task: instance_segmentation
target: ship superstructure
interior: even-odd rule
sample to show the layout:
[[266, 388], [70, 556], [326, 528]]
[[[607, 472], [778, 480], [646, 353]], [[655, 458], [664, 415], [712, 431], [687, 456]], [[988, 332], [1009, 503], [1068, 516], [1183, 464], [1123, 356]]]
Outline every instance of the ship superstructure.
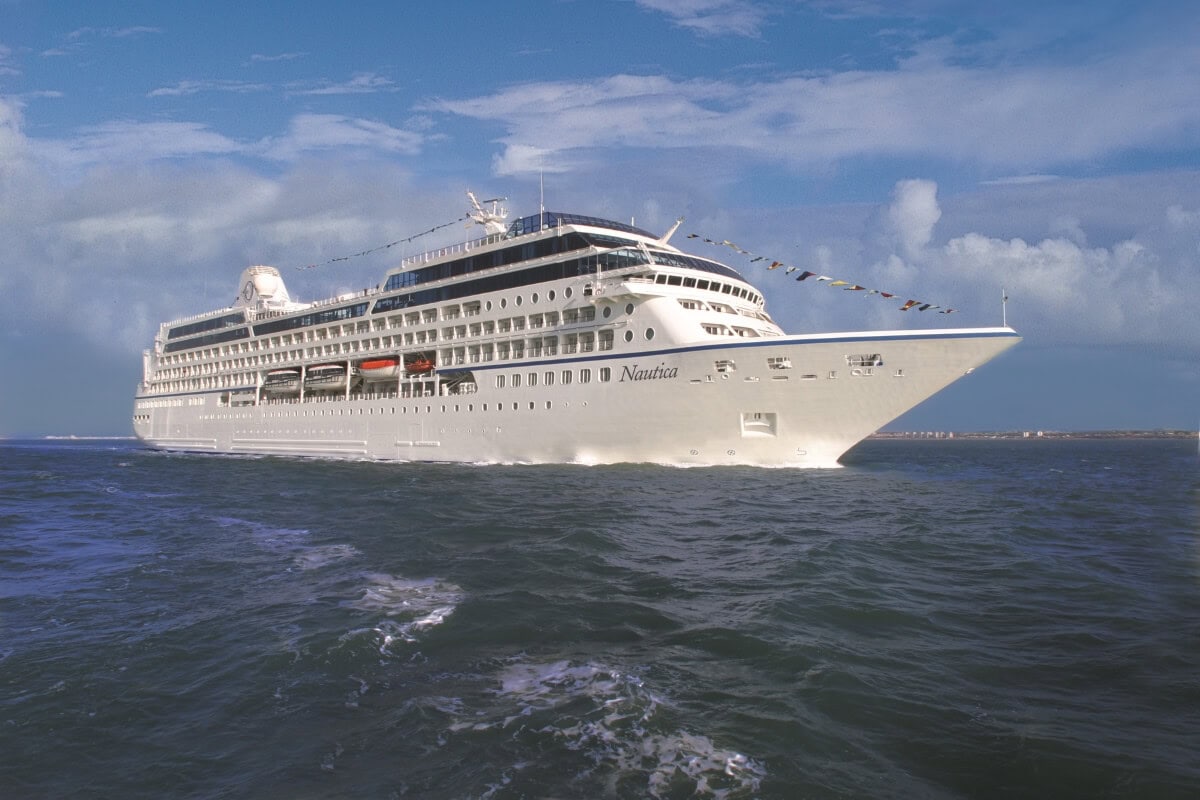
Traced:
[[677, 225], [661, 237], [625, 223], [576, 214], [543, 212], [508, 222], [497, 201], [476, 202], [471, 216], [484, 228], [484, 236], [406, 259], [375, 288], [314, 303], [293, 302], [277, 269], [257, 265], [242, 272], [236, 302], [224, 309], [164, 324], [144, 357], [133, 417], [135, 433], [150, 446], [170, 450], [372, 459], [502, 463], [627, 462], [828, 466], [861, 439], [1020, 340], [1010, 327], [919, 331], [890, 331], [786, 335], [766, 312], [762, 294], [732, 267], [682, 252], [669, 243]]

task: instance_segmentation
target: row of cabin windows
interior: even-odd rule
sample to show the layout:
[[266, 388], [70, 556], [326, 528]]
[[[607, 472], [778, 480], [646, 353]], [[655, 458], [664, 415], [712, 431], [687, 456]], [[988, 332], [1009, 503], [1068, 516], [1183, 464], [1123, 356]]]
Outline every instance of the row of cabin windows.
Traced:
[[[370, 313], [380, 314], [399, 309], [496, 291], [647, 263], [644, 252], [633, 250], [619, 250], [568, 262], [540, 266], [508, 274], [491, 276], [439, 288], [379, 299]], [[252, 327], [255, 337], [279, 333], [298, 330], [297, 336], [306, 336], [313, 332], [300, 330], [367, 316], [369, 303], [360, 302], [256, 323]], [[713, 280], [657, 272], [653, 277], [655, 283], [724, 293], [761, 305], [762, 297], [752, 290]], [[250, 339], [250, 329], [242, 327], [235, 330], [223, 330], [167, 343], [163, 350], [167, 353], [206, 347], [238, 339]], [[740, 279], [737, 273], [723, 265], [689, 256], [656, 252], [652, 255], [660, 263], [695, 268]], [[174, 328], [167, 334], [170, 339], [235, 324], [240, 314]], [[438, 308], [428, 308], [404, 315], [404, 324], [428, 324], [438, 321]], [[455, 319], [460, 312], [468, 315], [479, 313], [480, 301], [443, 308], [443, 319]], [[323, 329], [328, 336], [331, 330], [342, 331], [347, 327], [355, 331], [380, 329], [381, 321], [363, 321], [354, 324]], [[519, 295], [514, 299], [517, 306], [522, 305], [523, 297]], [[414, 273], [401, 273], [388, 280], [399, 278]], [[572, 290], [568, 287], [563, 292], [569, 299]], [[554, 300], [554, 290], [547, 292], [549, 300]], [[536, 303], [539, 294], [535, 292], [532, 297]], [[502, 309], [507, 301], [501, 298]]]
[[[213, 360], [194, 364], [177, 361], [179, 355], [162, 360], [164, 365], [155, 376], [158, 389], [176, 390], [200, 387], [194, 382], [199, 377], [239, 370], [273, 367], [315, 359], [351, 356], [379, 351], [391, 352], [401, 347], [435, 342], [437, 338], [437, 331], [421, 331], [415, 336], [411, 333], [400, 335], [314, 346], [221, 360], [213, 353]], [[515, 340], [511, 341], [442, 349], [440, 355], [441, 364], [452, 365], [549, 356], [612, 350], [614, 346], [614, 334], [610, 329]], [[169, 387], [162, 382], [172, 382]]]
[[[562, 385], [570, 385], [577, 376], [579, 384], [591, 383], [592, 379], [592, 368], [581, 368], [575, 371], [565, 369], [558, 372], [551, 370], [547, 370], [541, 373], [536, 372], [503, 374], [496, 374], [495, 379], [496, 388], [519, 388], [523, 385], [530, 387], [535, 387], [539, 385], [539, 378], [543, 386], [551, 386], [555, 384], [556, 378]], [[597, 379], [601, 382], [611, 382], [611, 368], [607, 367], [597, 369]]]
[[[274, 351], [297, 344], [323, 341], [368, 333], [373, 329], [365, 322], [295, 332], [265, 339], [240, 342], [224, 346], [167, 355], [159, 361], [164, 366], [175, 366], [197, 361], [203, 362], [244, 353], [253, 353], [261, 350]], [[596, 309], [592, 306], [568, 309], [561, 312], [553, 311], [443, 328], [440, 338], [447, 339], [489, 335], [568, 324], [581, 324], [595, 321]], [[438, 330], [426, 330], [407, 333], [403, 336], [385, 337], [374, 339], [296, 351], [294, 356], [276, 352], [261, 359], [250, 357], [236, 362], [245, 367], [264, 363], [277, 363], [307, 356], [314, 357], [433, 342], [438, 340]], [[428, 309], [423, 313], [413, 313], [403, 317], [399, 315], [376, 320], [375, 331], [434, 322], [437, 318], [437, 309]], [[477, 302], [473, 311], [470, 305], [443, 308], [443, 319], [458, 319], [462, 309], [467, 308], [467, 315], [479, 314]], [[166, 345], [168, 352], [172, 350], [180, 342]]]
[[[476, 408], [475, 403], [454, 403], [454, 404], [398, 406], [355, 408], [337, 408], [326, 410], [303, 410], [268, 412], [263, 417], [284, 419], [300, 417], [373, 416], [378, 412], [378, 416], [434, 413], [437, 408], [443, 413], [454, 412], [474, 412]], [[516, 411], [521, 410], [522, 404], [515, 402], [509, 403], [480, 403], [480, 410], [485, 412], [493, 410], [499, 412], [509, 409]], [[202, 420], [245, 419], [253, 419], [252, 414], [235, 412], [201, 415]], [[252, 431], [264, 435], [272, 434], [292, 435], [304, 433], [312, 434], [313, 430], [295, 429], [264, 429]], [[134, 415], [134, 422], [149, 422], [150, 415]], [[546, 400], [540, 405], [548, 411], [554, 407], [553, 401]], [[535, 410], [539, 404], [529, 400], [526, 407], [530, 410]]]

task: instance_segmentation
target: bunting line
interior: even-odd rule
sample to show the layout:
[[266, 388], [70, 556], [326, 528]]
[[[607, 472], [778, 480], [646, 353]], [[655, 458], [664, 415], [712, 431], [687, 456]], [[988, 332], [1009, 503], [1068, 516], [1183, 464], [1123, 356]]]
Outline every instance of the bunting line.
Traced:
[[[814, 277], [816, 283], [824, 283], [831, 287], [840, 287], [844, 291], [859, 291], [879, 296], [890, 301], [899, 297], [895, 293], [874, 289], [869, 289], [865, 286], [803, 269], [795, 279], [798, 283]], [[786, 266], [785, 274], [790, 274], [799, 270], [799, 268], [746, 250], [728, 240], [715, 240], [690, 232], [685, 238], [698, 240], [719, 247], [727, 247], [742, 255], [751, 256], [750, 264], [769, 260], [768, 272]], [[937, 310], [937, 313], [946, 314], [956, 313], [956, 309], [944, 307], [917, 299], [909, 299], [899, 307], [898, 311], [908, 311], [914, 308], [918, 311]]]
[[382, 245], [345, 256], [335, 257], [323, 262], [294, 267], [297, 270], [308, 270], [368, 255], [388, 249], [397, 245], [409, 243], [419, 238], [467, 220], [471, 218], [470, 215], [465, 215], [455, 220], [441, 224], [425, 231]]

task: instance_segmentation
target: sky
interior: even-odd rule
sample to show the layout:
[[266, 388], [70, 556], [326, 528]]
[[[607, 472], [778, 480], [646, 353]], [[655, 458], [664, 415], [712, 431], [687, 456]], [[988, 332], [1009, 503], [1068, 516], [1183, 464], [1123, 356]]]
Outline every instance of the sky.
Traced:
[[[467, 210], [465, 192], [505, 197], [513, 219], [546, 208], [628, 221], [657, 232], [686, 217], [673, 244], [727, 262], [763, 291], [771, 315], [790, 333], [1011, 325], [1025, 338], [1020, 345], [888, 426], [887, 430], [1004, 430], [1197, 429], [1200, 411], [1200, 5], [1192, 2], [876, 0], [536, 0], [506, 6], [483, 2], [401, 3], [0, 1], [0, 435], [128, 435], [141, 358], [161, 322], [231, 304], [242, 268], [261, 263], [280, 267], [293, 299], [314, 300], [375, 285], [401, 257], [476, 235], [457, 224], [376, 253], [330, 262], [458, 220]], [[703, 239], [731, 240], [747, 251], [854, 283], [956, 310], [953, 314], [902, 312], [894, 301], [793, 278]]]

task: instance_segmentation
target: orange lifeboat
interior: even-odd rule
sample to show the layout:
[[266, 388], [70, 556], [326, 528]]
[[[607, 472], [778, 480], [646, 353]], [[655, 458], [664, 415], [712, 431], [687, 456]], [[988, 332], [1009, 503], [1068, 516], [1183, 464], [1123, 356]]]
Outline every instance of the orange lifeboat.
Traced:
[[399, 375], [400, 361], [396, 356], [365, 360], [358, 365], [360, 375], [366, 380], [371, 381], [395, 378]]
[[417, 356], [405, 363], [405, 369], [408, 374], [421, 374], [430, 372], [434, 369], [434, 364], [432, 360], [424, 356]]

